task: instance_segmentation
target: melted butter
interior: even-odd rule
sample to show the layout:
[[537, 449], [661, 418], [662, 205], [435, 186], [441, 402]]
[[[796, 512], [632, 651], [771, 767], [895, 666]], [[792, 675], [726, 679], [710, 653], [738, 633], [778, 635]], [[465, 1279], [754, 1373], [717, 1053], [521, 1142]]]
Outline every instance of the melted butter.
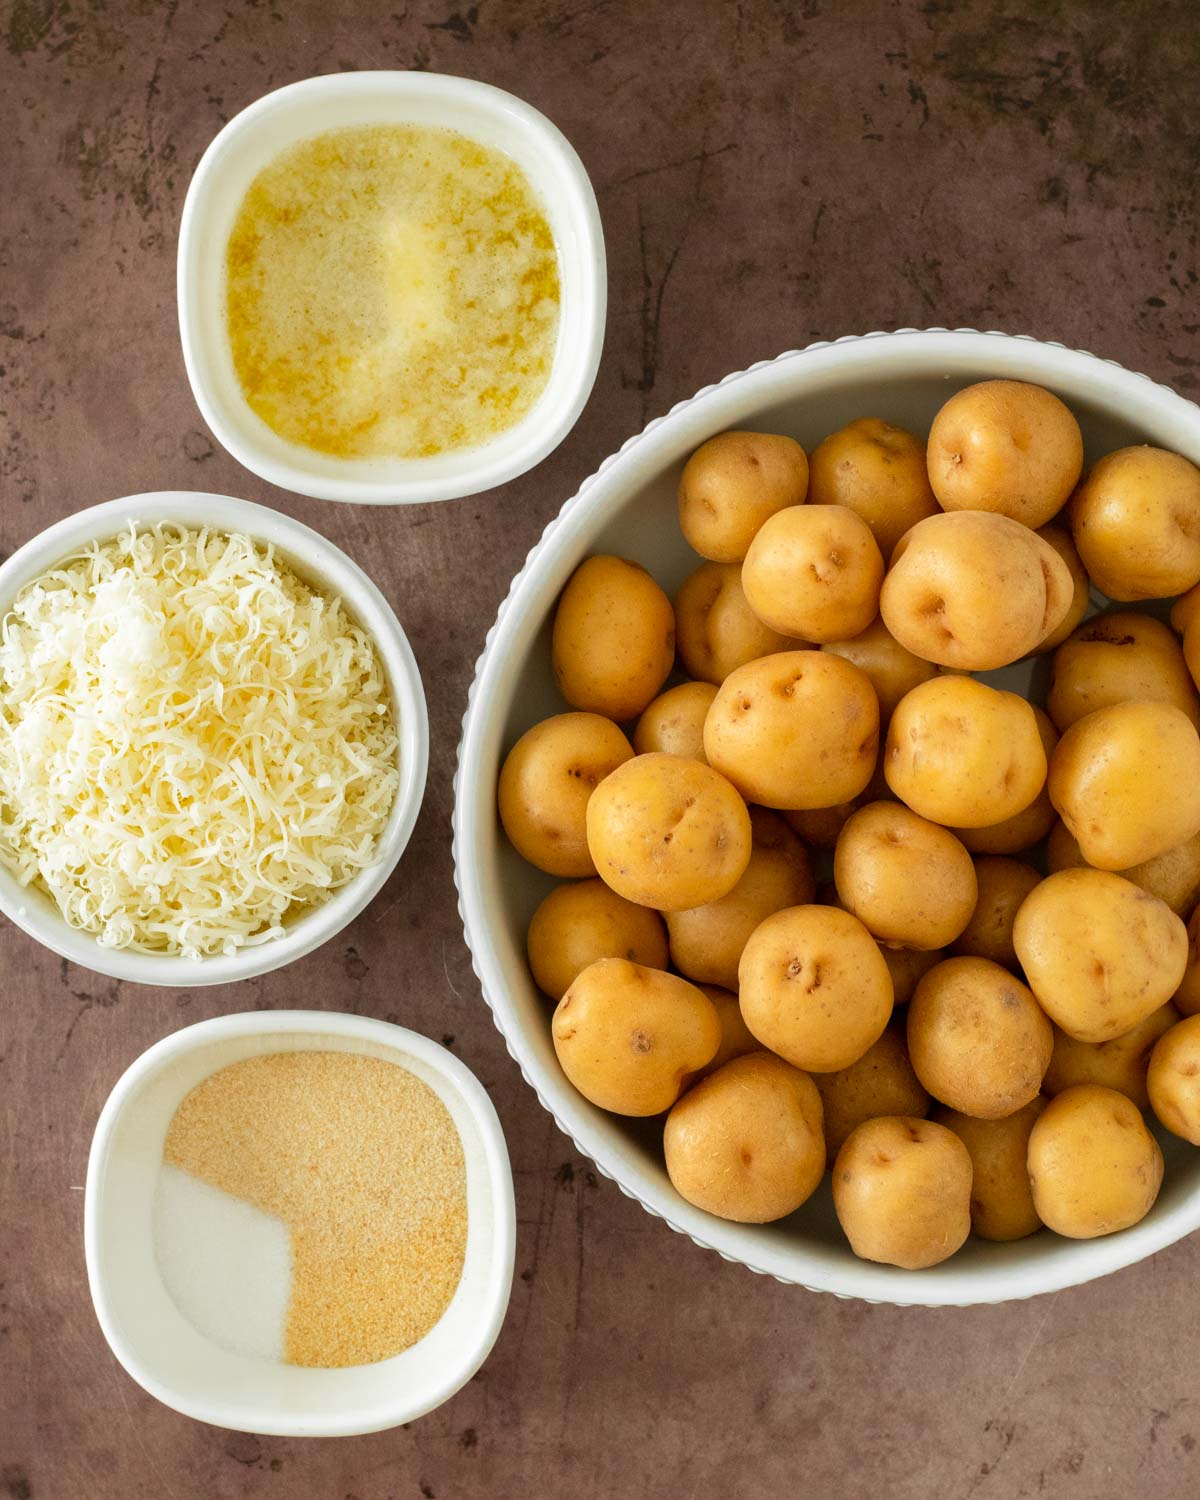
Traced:
[[333, 131], [293, 146], [257, 175], [240, 207], [226, 253], [228, 334], [237, 378], [250, 406], [281, 438], [330, 455], [349, 458], [423, 458], [485, 441], [517, 423], [533, 406], [551, 371], [559, 317], [559, 274], [554, 239], [527, 177], [509, 158], [451, 131], [414, 126], [382, 125]]

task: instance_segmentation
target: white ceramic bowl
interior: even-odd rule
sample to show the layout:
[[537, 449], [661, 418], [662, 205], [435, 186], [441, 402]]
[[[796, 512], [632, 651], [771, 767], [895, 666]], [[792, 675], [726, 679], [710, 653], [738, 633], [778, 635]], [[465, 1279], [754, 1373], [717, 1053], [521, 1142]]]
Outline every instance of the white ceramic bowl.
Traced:
[[978, 378], [1009, 377], [1045, 384], [1069, 402], [1080, 420], [1089, 459], [1130, 441], [1150, 441], [1200, 461], [1200, 409], [1162, 386], [1093, 356], [1027, 338], [962, 330], [902, 331], [815, 345], [730, 376], [674, 408], [604, 462], [552, 522], [511, 586], [478, 664], [463, 730], [456, 787], [454, 855], [464, 929], [485, 997], [515, 1059], [560, 1128], [631, 1197], [697, 1242], [758, 1271], [817, 1290], [900, 1304], [966, 1304], [1022, 1297], [1079, 1283], [1141, 1259], [1200, 1226], [1200, 1153], [1166, 1136], [1166, 1181], [1155, 1208], [1139, 1226], [1108, 1238], [1078, 1243], [1044, 1233], [1008, 1246], [974, 1241], [940, 1267], [913, 1273], [856, 1260], [836, 1226], [827, 1184], [790, 1220], [764, 1227], [731, 1224], [692, 1207], [673, 1190], [661, 1161], [661, 1121], [628, 1122], [597, 1110], [573, 1090], [559, 1069], [550, 1039], [548, 1006], [529, 978], [523, 943], [529, 915], [553, 882], [522, 862], [502, 836], [495, 811], [496, 772], [506, 750], [531, 723], [563, 709], [550, 670], [549, 624], [556, 597], [580, 559], [591, 552], [613, 552], [639, 560], [672, 592], [697, 562], [676, 525], [675, 489], [683, 461], [700, 443], [721, 430], [740, 427], [790, 433], [808, 447], [852, 419], [870, 413], [923, 432], [948, 393]]
[[342, 599], [375, 642], [389, 680], [399, 736], [400, 785], [373, 862], [322, 904], [297, 917], [278, 939], [223, 955], [192, 959], [109, 948], [67, 923], [50, 897], [34, 887], [24, 887], [0, 865], [0, 911], [40, 943], [71, 962], [122, 981], [171, 986], [216, 985], [252, 977], [283, 966], [327, 942], [365, 908], [394, 869], [410, 837], [422, 801], [428, 761], [428, 720], [420, 674], [408, 640], [386, 599], [358, 565], [319, 533], [280, 512], [228, 496], [183, 491], [146, 493], [99, 504], [72, 515], [35, 536], [0, 566], [0, 621], [22, 588], [83, 545], [112, 538], [130, 525], [151, 525], [161, 520], [242, 532], [268, 543], [309, 582]]
[[[279, 487], [322, 499], [366, 503], [401, 503], [443, 500], [485, 491], [526, 472], [557, 446], [572, 428], [593, 386], [604, 336], [607, 290], [603, 234], [594, 192], [578, 156], [558, 128], [528, 104], [493, 86], [445, 75], [381, 71], [332, 74], [295, 83], [265, 96], [234, 117], [212, 141], [196, 169], [186, 197], [179, 237], [177, 291], [184, 359], [195, 399], [207, 424], [224, 447], [245, 467]], [[548, 384], [532, 410], [514, 427], [485, 444], [426, 459], [385, 461], [345, 460], [311, 451], [281, 439], [251, 409], [241, 394], [226, 333], [224, 252], [243, 196], [256, 174], [287, 147], [333, 128], [399, 122], [454, 129], [508, 155], [525, 171], [543, 203], [558, 249], [561, 295], [558, 341]]]
[[[84, 1207], [85, 1250], [90, 1289], [101, 1328], [121, 1365], [148, 1393], [187, 1416], [226, 1428], [284, 1436], [338, 1436], [377, 1431], [410, 1421], [446, 1401], [477, 1371], [496, 1341], [508, 1305], [515, 1249], [515, 1216], [512, 1176], [501, 1125], [484, 1088], [461, 1060], [420, 1034], [387, 1023], [345, 1014], [305, 1011], [270, 1011], [224, 1016], [181, 1029], [149, 1048], [119, 1079], [100, 1114], [89, 1158]], [[468, 1230], [463, 1276], [448, 1309], [428, 1334], [405, 1352], [376, 1364], [336, 1369], [302, 1368], [231, 1352], [202, 1335], [180, 1311], [164, 1284], [154, 1247], [154, 1207], [166, 1131], [182, 1097], [212, 1072], [248, 1057], [293, 1050], [350, 1051], [401, 1064], [430, 1086], [447, 1107], [462, 1140], [466, 1167]]]

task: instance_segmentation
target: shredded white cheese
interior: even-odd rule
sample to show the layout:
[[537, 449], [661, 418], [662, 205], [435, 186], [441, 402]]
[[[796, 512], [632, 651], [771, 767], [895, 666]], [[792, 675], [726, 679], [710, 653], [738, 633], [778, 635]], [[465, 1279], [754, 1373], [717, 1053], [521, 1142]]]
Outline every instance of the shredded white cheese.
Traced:
[[246, 536], [162, 524], [91, 546], [24, 588], [0, 626], [0, 858], [22, 883], [38, 885], [53, 897], [67, 921], [111, 947], [194, 957], [223, 953], [276, 938], [299, 909], [321, 902], [371, 862], [398, 788], [398, 743], [385, 675], [372, 641], [337, 600], [313, 591], [267, 548]]

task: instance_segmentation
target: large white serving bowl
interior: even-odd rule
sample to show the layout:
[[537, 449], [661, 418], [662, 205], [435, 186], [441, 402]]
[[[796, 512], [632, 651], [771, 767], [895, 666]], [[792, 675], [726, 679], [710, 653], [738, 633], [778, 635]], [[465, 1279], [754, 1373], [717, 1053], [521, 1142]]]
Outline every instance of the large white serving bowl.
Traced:
[[769, 1227], [732, 1224], [692, 1207], [674, 1191], [661, 1160], [661, 1121], [632, 1122], [598, 1111], [572, 1088], [558, 1066], [550, 1036], [548, 1004], [529, 976], [523, 943], [529, 916], [553, 882], [523, 862], [504, 839], [495, 811], [496, 776], [505, 751], [529, 725], [565, 707], [554, 686], [548, 647], [555, 599], [580, 559], [593, 552], [613, 552], [642, 562], [671, 593], [698, 561], [678, 531], [674, 492], [683, 462], [700, 443], [721, 430], [739, 427], [789, 433], [808, 448], [850, 420], [873, 414], [923, 433], [950, 392], [979, 378], [1008, 377], [1044, 384], [1068, 402], [1081, 422], [1088, 460], [1131, 441], [1149, 441], [1200, 461], [1200, 409], [1167, 388], [1092, 355], [1023, 337], [966, 330], [902, 330], [814, 345], [733, 375], [675, 407], [605, 461], [551, 523], [511, 586], [479, 661], [464, 723], [456, 786], [454, 856], [464, 929], [485, 999], [522, 1072], [563, 1131], [628, 1195], [698, 1243], [762, 1273], [815, 1290], [899, 1304], [963, 1305], [1025, 1297], [1080, 1283], [1136, 1262], [1200, 1227], [1200, 1154], [1173, 1137], [1162, 1137], [1168, 1165], [1155, 1209], [1137, 1227], [1107, 1238], [1078, 1243], [1043, 1232], [1008, 1246], [974, 1240], [943, 1266], [913, 1273], [856, 1260], [837, 1226], [827, 1185], [795, 1215]]
[[352, 559], [315, 530], [273, 509], [224, 495], [184, 491], [145, 493], [94, 505], [49, 527], [20, 548], [0, 568], [0, 621], [23, 587], [87, 544], [111, 539], [132, 525], [145, 528], [161, 521], [246, 534], [271, 546], [304, 580], [343, 603], [374, 640], [390, 686], [398, 736], [399, 788], [372, 862], [320, 905], [306, 910], [286, 925], [283, 936], [232, 953], [193, 959], [104, 947], [91, 935], [68, 924], [48, 894], [22, 885], [0, 865], [0, 912], [60, 957], [118, 980], [168, 986], [214, 986], [256, 976], [297, 960], [333, 937], [367, 906], [395, 867], [411, 835], [423, 797], [427, 771], [429, 734], [426, 704], [417, 663], [401, 625], [380, 590]]

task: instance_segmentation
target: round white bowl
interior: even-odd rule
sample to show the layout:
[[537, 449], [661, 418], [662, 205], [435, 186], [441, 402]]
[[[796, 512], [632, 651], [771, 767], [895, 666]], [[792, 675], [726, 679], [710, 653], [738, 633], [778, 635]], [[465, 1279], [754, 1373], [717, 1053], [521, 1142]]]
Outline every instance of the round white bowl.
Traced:
[[[388, 504], [445, 500], [488, 490], [528, 471], [558, 445], [572, 428], [592, 389], [604, 338], [607, 292], [603, 231], [593, 189], [581, 161], [562, 133], [532, 106], [493, 86], [451, 76], [416, 72], [368, 71], [328, 75], [301, 81], [266, 95], [234, 117], [207, 147], [189, 186], [181, 221], [177, 270], [178, 309], [185, 364], [194, 395], [206, 423], [223, 446], [246, 468], [284, 489], [327, 500]], [[401, 123], [451, 128], [509, 156], [523, 169], [541, 200], [557, 245], [560, 277], [560, 318], [556, 349], [548, 384], [532, 409], [518, 424], [485, 444], [416, 460], [348, 460], [318, 453], [283, 440], [254, 413], [241, 393], [227, 336], [225, 310], [225, 250], [242, 199], [257, 173], [289, 146], [326, 131], [349, 126]]]
[[[388, 1023], [344, 1014], [306, 1011], [270, 1011], [224, 1016], [175, 1031], [142, 1054], [118, 1080], [99, 1117], [89, 1158], [84, 1205], [85, 1254], [91, 1294], [104, 1336], [124, 1369], [151, 1395], [185, 1415], [226, 1428], [282, 1436], [339, 1436], [378, 1431], [408, 1422], [440, 1405], [465, 1384], [482, 1364], [497, 1338], [509, 1302], [515, 1249], [515, 1214], [512, 1176], [501, 1124], [483, 1086], [461, 1061], [425, 1036]], [[155, 1200], [167, 1128], [180, 1101], [195, 1085], [222, 1067], [249, 1057], [294, 1050], [349, 1051], [400, 1064], [430, 1086], [445, 1104], [462, 1139], [466, 1169], [468, 1228], [462, 1279], [442, 1318], [422, 1339], [401, 1354], [374, 1364], [336, 1369], [301, 1368], [229, 1351], [200, 1333], [180, 1311], [163, 1282], [154, 1247]]]
[[674, 1191], [661, 1160], [661, 1121], [629, 1122], [596, 1109], [572, 1088], [559, 1068], [550, 1037], [549, 1006], [530, 978], [523, 945], [528, 918], [553, 881], [522, 862], [502, 836], [495, 809], [496, 774], [504, 753], [529, 725], [564, 708], [552, 678], [549, 647], [550, 620], [557, 596], [581, 558], [595, 551], [612, 552], [639, 560], [671, 593], [697, 563], [676, 524], [675, 491], [683, 461], [700, 443], [721, 430], [740, 427], [788, 433], [809, 447], [850, 420], [870, 413], [924, 433], [939, 406], [955, 388], [981, 378], [1010, 377], [1045, 384], [1070, 403], [1082, 425], [1088, 459], [1133, 440], [1155, 442], [1200, 462], [1200, 409], [1164, 387], [1094, 356], [1028, 338], [963, 330], [905, 330], [818, 344], [729, 376], [649, 425], [600, 466], [550, 525], [511, 586], [479, 660], [464, 723], [456, 784], [454, 858], [464, 930], [483, 993], [516, 1061], [559, 1127], [626, 1193], [698, 1243], [754, 1270], [816, 1290], [898, 1304], [961, 1305], [1019, 1298], [1079, 1283], [1140, 1260], [1200, 1226], [1200, 1154], [1173, 1137], [1163, 1137], [1168, 1172], [1157, 1205], [1141, 1224], [1121, 1234], [1083, 1243], [1045, 1232], [1008, 1246], [974, 1240], [944, 1265], [914, 1273], [857, 1260], [837, 1227], [827, 1183], [799, 1212], [777, 1225], [751, 1226], [725, 1222], [690, 1205]]
[[56, 523], [25, 544], [0, 567], [0, 621], [22, 588], [85, 544], [114, 537], [131, 525], [144, 526], [164, 521], [244, 533], [272, 545], [300, 576], [326, 593], [339, 596], [375, 642], [390, 684], [399, 740], [400, 783], [372, 865], [359, 872], [324, 903], [294, 918], [282, 937], [226, 955], [193, 959], [110, 948], [66, 922], [52, 899], [34, 886], [23, 886], [0, 865], [0, 911], [44, 946], [75, 964], [122, 981], [169, 986], [218, 985], [259, 975], [296, 960], [332, 938], [366, 907], [394, 869], [412, 833], [425, 790], [429, 736], [425, 698], [415, 657], [397, 618], [381, 592], [356, 563], [319, 533], [280, 512], [229, 496], [183, 491], [146, 493], [98, 504]]

